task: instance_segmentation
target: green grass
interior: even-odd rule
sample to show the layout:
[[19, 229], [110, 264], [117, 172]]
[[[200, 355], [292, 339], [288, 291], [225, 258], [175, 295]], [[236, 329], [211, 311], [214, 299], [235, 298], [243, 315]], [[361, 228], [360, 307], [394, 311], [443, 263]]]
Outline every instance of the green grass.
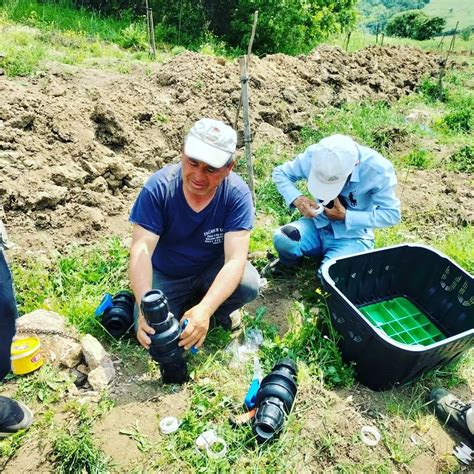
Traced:
[[315, 143], [324, 137], [335, 133], [346, 134], [351, 136], [358, 141], [383, 153], [389, 152], [395, 144], [407, 138], [410, 133], [414, 131], [416, 127], [407, 123], [402, 111], [381, 102], [368, 102], [360, 104], [348, 104], [338, 108], [330, 108], [315, 119], [311, 127], [303, 129], [301, 134], [303, 143], [307, 145]]
[[106, 243], [91, 249], [72, 248], [64, 254], [52, 260], [50, 264], [46, 265], [33, 259], [29, 261], [23, 266], [13, 266], [13, 274], [16, 287], [20, 313], [26, 313], [38, 308], [42, 308], [55, 311], [63, 315], [82, 332], [86, 332], [98, 335], [105, 335], [104, 331], [98, 319], [94, 317], [94, 311], [100, 302], [104, 294], [108, 292], [114, 294], [119, 290], [127, 288], [127, 262], [128, 250], [115, 238]]
[[55, 368], [50, 365], [45, 365], [29, 377], [19, 378], [16, 397], [27, 402], [35, 401], [47, 404], [57, 402], [62, 399], [67, 390], [73, 383], [72, 379], [64, 373]]
[[[129, 12], [125, 11], [121, 19], [104, 17], [95, 12], [80, 8], [75, 8], [70, 0], [57, 0], [53, 2], [42, 2], [35, 0], [4, 0], [0, 6], [0, 11], [4, 19], [13, 22], [44, 30], [81, 33], [86, 36], [99, 38], [103, 40], [119, 44], [131, 35], [130, 26], [134, 29], [139, 28], [132, 20]], [[142, 24], [139, 30], [145, 32], [145, 26]], [[135, 41], [130, 45], [135, 47]]]
[[[384, 36], [383, 42], [383, 46], [392, 46], [405, 45], [415, 47], [424, 50], [445, 53], [448, 49], [452, 37], [447, 35], [440, 47], [441, 38], [437, 37], [430, 40], [420, 41], [404, 38], [392, 37]], [[354, 30], [351, 35], [347, 52], [353, 52], [376, 44], [376, 36], [360, 30]], [[454, 47], [454, 52], [470, 52], [474, 47], [474, 35], [471, 35], [470, 40], [464, 40], [457, 34]], [[329, 39], [328, 43], [338, 46], [342, 49], [346, 49], [347, 34], [340, 34]], [[378, 44], [381, 45], [382, 38], [380, 34], [378, 40]]]
[[102, 398], [94, 408], [88, 405], [74, 405], [69, 407], [71, 412], [75, 414], [75, 418], [64, 426], [52, 431], [51, 438], [52, 449], [51, 456], [51, 460], [54, 466], [56, 473], [63, 474], [85, 472], [92, 474], [100, 474], [106, 472], [110, 472], [110, 465], [109, 460], [97, 445], [91, 433], [91, 429], [96, 420], [109, 411], [112, 406], [111, 402], [107, 399]]
[[[149, 62], [146, 31], [143, 21], [133, 21], [126, 15], [121, 19], [105, 18], [93, 12], [82, 9], [75, 9], [70, 6], [70, 2], [63, 0], [52, 3], [29, 0], [6, 0], [0, 6], [0, 51], [4, 56], [0, 64], [8, 76], [25, 76], [33, 74], [45, 68], [47, 63], [51, 61], [73, 65], [82, 65], [114, 70], [124, 73], [129, 72], [135, 65]], [[161, 60], [169, 54], [163, 52], [158, 55], [157, 60]]]
[[470, 26], [474, 26], [474, 3], [470, 0], [430, 0], [430, 2], [424, 7], [422, 11], [431, 16], [440, 16], [446, 19], [446, 29], [450, 29], [455, 27], [458, 20], [460, 29]]

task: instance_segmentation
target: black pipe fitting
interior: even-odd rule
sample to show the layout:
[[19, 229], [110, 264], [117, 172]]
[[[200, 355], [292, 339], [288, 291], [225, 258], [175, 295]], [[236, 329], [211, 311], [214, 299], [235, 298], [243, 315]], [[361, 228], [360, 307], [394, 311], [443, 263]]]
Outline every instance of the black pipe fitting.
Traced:
[[288, 358], [280, 360], [273, 369], [262, 381], [256, 395], [256, 402], [257, 410], [253, 422], [252, 428], [258, 443], [263, 443], [273, 439], [282, 429], [286, 416], [290, 413], [297, 391], [296, 379], [297, 375], [297, 367], [294, 361]]
[[187, 365], [185, 359], [183, 358], [184, 348], [178, 345], [181, 329], [177, 320], [169, 310], [168, 302], [164, 294], [159, 290], [149, 290], [142, 298], [140, 307], [141, 311], [147, 322], [155, 331], [155, 334], [149, 335], [151, 342], [149, 349], [149, 353], [154, 360], [159, 363], [162, 379], [164, 383], [184, 383], [188, 378]]
[[112, 299], [112, 305], [105, 309], [102, 315], [102, 324], [104, 327], [113, 337], [118, 338], [122, 337], [132, 326], [134, 322], [133, 314], [134, 308], [134, 298], [132, 293], [128, 291], [119, 291]]

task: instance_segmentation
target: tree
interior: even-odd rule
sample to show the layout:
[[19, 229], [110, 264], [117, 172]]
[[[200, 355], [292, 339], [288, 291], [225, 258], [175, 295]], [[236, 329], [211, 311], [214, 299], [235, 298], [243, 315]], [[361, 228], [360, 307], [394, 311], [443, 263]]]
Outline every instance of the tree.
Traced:
[[257, 53], [274, 53], [279, 52], [289, 54], [304, 53], [314, 48], [315, 44], [333, 33], [345, 30], [355, 22], [355, 14], [354, 7], [356, 0], [238, 0], [232, 19], [229, 33], [227, 37], [232, 45], [239, 46], [244, 49], [248, 43], [248, 39], [254, 11], [259, 10], [259, 20], [255, 38], [254, 49]]
[[[309, 51], [320, 41], [333, 33], [345, 30], [355, 23], [355, 4], [357, 0], [148, 0], [149, 5], [153, 10], [157, 35], [159, 40], [189, 47], [198, 47], [210, 34], [221, 40], [225, 40], [229, 46], [246, 50], [252, 26], [252, 20], [255, 10], [259, 10], [259, 18], [253, 50], [255, 53], [262, 54], [280, 52], [290, 54], [297, 54]], [[125, 10], [134, 15], [144, 15], [144, 0], [73, 0], [76, 5], [94, 9], [102, 13], [121, 16]]]
[[439, 17], [431, 17], [420, 11], [413, 10], [415, 11], [406, 11], [393, 16], [389, 21], [384, 32], [388, 35], [393, 36], [405, 37], [419, 40], [426, 40], [438, 35], [442, 32], [446, 22], [445, 18]]

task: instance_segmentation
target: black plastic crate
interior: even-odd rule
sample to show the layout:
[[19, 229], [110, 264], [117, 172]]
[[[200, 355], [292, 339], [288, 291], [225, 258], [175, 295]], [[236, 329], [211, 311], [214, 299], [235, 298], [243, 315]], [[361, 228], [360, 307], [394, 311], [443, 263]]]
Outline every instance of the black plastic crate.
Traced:
[[[328, 261], [322, 268], [324, 289], [330, 294], [328, 301], [333, 326], [341, 335], [339, 346], [345, 361], [354, 361], [357, 378], [365, 385], [375, 390], [384, 390], [398, 384], [407, 383], [423, 373], [453, 360], [474, 344], [474, 278], [454, 262], [436, 250], [423, 245], [406, 244], [374, 250]], [[401, 296], [409, 300], [421, 310], [445, 338], [430, 345], [409, 345], [398, 342], [372, 323], [358, 308], [362, 306], [396, 298]]]

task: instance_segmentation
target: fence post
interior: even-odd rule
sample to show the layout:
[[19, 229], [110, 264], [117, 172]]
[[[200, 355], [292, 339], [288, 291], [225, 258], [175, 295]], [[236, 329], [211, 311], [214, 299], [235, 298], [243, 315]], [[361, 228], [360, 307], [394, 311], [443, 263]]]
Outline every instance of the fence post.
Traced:
[[352, 30], [350, 30], [347, 35], [345, 47], [345, 50], [347, 53], [348, 49], [351, 36]]
[[[255, 35], [256, 27], [258, 19], [258, 11], [254, 11], [254, 19], [250, 38], [247, 52], [248, 60], [248, 65], [250, 61], [251, 52]], [[238, 130], [237, 129], [241, 106], [242, 106], [242, 92], [241, 92], [234, 122], [234, 129]]]
[[155, 60], [156, 56], [156, 49], [155, 38], [153, 18], [153, 12], [151, 8], [149, 8], [148, 0], [145, 0], [146, 12], [147, 24], [147, 28], [149, 47], [149, 52], [150, 54]]
[[254, 204], [255, 204], [254, 173], [253, 175], [253, 163], [251, 149], [251, 142], [252, 140], [251, 135], [249, 113], [248, 84], [248, 56], [245, 55], [239, 59], [239, 63], [241, 83], [241, 93], [243, 108], [244, 137], [245, 153], [249, 182], [249, 186]]

